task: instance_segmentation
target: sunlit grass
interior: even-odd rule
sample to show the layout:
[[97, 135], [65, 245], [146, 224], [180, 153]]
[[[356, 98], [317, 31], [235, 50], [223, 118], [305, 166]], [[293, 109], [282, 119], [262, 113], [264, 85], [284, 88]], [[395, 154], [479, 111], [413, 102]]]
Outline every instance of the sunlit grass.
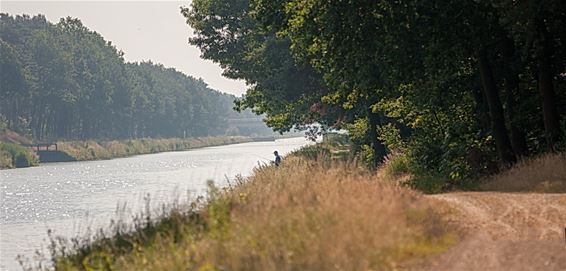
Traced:
[[485, 183], [481, 186], [482, 190], [513, 192], [533, 192], [556, 193], [562, 193], [566, 192], [566, 153], [553, 153], [534, 158], [528, 159], [521, 161], [511, 169], [499, 174], [485, 179]]
[[393, 270], [407, 267], [416, 259], [443, 251], [454, 242], [454, 233], [444, 222], [441, 208], [428, 201], [419, 193], [396, 185], [358, 167], [338, 162], [323, 163], [304, 160], [296, 157], [288, 157], [280, 167], [261, 167], [248, 180], [240, 180], [229, 189], [220, 189], [210, 185], [208, 198], [164, 208], [158, 218], [140, 214], [132, 224], [115, 223], [111, 231], [101, 232], [96, 236], [67, 242], [54, 238], [52, 249], [56, 270]]

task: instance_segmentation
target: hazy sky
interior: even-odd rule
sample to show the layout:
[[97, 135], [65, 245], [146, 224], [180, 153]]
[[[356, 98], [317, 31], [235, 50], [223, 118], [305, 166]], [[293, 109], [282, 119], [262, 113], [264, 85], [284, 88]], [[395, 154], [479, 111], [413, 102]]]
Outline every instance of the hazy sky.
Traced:
[[134, 61], [151, 60], [169, 67], [173, 67], [189, 75], [196, 77], [201, 77], [213, 88], [221, 91], [239, 95], [246, 90], [245, 82], [232, 80], [222, 77], [220, 67], [216, 64], [199, 58], [200, 52], [196, 47], [189, 45], [187, 41], [192, 32], [180, 12], [180, 6], [188, 6], [191, 0], [183, 1], [44, 1], [0, 0], [0, 11], [11, 15], [22, 14], [34, 15], [43, 13], [50, 22], [58, 22], [60, 18], [69, 16], [79, 18], [86, 27], [99, 33], [107, 40], [111, 41], [119, 49], [125, 52], [126, 61]]

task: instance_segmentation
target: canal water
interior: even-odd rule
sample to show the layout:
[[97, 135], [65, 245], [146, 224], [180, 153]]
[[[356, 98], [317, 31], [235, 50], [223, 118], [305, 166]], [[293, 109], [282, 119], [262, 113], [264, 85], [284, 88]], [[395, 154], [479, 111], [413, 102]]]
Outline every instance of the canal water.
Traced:
[[180, 152], [170, 152], [99, 161], [77, 162], [44, 164], [38, 167], [0, 171], [0, 270], [22, 270], [15, 258], [19, 255], [32, 259], [37, 250], [46, 250], [48, 243], [47, 231], [52, 229], [55, 235], [70, 237], [85, 233], [88, 228], [95, 229], [108, 225], [111, 219], [117, 219], [117, 209], [126, 206], [126, 213], [132, 214], [139, 213], [145, 205], [144, 199], [149, 193], [152, 206], [156, 207], [164, 203], [185, 199], [190, 195], [194, 197], [205, 194], [207, 180], [213, 180], [217, 186], [227, 186], [227, 180], [233, 180], [236, 175], [249, 176], [258, 164], [269, 163], [275, 149], [284, 155], [309, 143], [306, 139], [302, 138], [279, 139], [273, 142], [255, 142], [198, 149]]

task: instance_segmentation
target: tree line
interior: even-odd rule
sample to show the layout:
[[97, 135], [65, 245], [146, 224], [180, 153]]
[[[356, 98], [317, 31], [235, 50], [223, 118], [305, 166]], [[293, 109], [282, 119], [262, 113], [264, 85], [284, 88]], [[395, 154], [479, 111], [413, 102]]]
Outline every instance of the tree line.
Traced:
[[268, 124], [279, 132], [320, 122], [322, 128], [347, 129], [357, 149], [370, 165], [377, 166], [388, 155], [402, 155], [408, 159], [414, 171], [439, 175], [455, 182], [490, 173], [513, 164], [519, 159], [550, 151], [564, 150], [566, 131], [566, 2], [558, 0], [541, 1], [485, 0], [480, 1], [442, 0], [423, 1], [409, 0], [354, 1], [347, 0], [194, 0], [190, 6], [181, 10], [189, 25], [195, 29], [195, 36], [189, 41], [201, 49], [203, 58], [220, 63], [228, 77], [246, 80], [251, 87], [243, 100], [236, 101], [240, 109], [250, 108], [257, 113], [266, 114]]
[[55, 24], [48, 22], [44, 16], [13, 16], [0, 14], [0, 120], [10, 129], [30, 136], [37, 140], [70, 139], [109, 139], [155, 137], [179, 137], [223, 135], [228, 131], [227, 119], [253, 117], [261, 121], [250, 112], [240, 116], [233, 109], [234, 96], [210, 89], [202, 79], [195, 79], [171, 68], [150, 62], [128, 63], [124, 61], [124, 54], [99, 34], [86, 28], [79, 19], [65, 18]]

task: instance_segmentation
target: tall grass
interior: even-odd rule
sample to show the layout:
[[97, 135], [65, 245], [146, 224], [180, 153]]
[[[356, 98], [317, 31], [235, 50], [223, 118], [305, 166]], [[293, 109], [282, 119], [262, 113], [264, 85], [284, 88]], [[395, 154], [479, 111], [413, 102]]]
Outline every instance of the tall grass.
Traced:
[[481, 187], [482, 190], [514, 192], [532, 192], [555, 193], [562, 193], [566, 192], [566, 153], [550, 153], [536, 158], [528, 159], [521, 161], [512, 168], [502, 173], [486, 178]]
[[383, 181], [377, 176], [354, 166], [337, 163], [321, 163], [292, 157], [286, 159], [281, 167], [262, 167], [251, 177], [223, 190], [210, 185], [208, 199], [163, 209], [161, 216], [154, 218], [141, 214], [129, 227], [116, 222], [110, 234], [99, 233], [96, 237], [63, 242], [55, 238], [52, 249], [54, 264], [57, 270], [393, 270], [406, 267], [412, 259], [443, 251], [453, 240], [453, 235], [442, 219], [441, 211], [416, 192]]
[[164, 139], [138, 139], [128, 140], [96, 141], [92, 140], [86, 141], [80, 141], [58, 142], [58, 149], [64, 152], [78, 160], [95, 160], [116, 158], [142, 154], [146, 154], [170, 151], [181, 151], [196, 148], [238, 143], [250, 142], [251, 138], [238, 136], [219, 136], [215, 137], [191, 138], [184, 139], [180, 138]]

